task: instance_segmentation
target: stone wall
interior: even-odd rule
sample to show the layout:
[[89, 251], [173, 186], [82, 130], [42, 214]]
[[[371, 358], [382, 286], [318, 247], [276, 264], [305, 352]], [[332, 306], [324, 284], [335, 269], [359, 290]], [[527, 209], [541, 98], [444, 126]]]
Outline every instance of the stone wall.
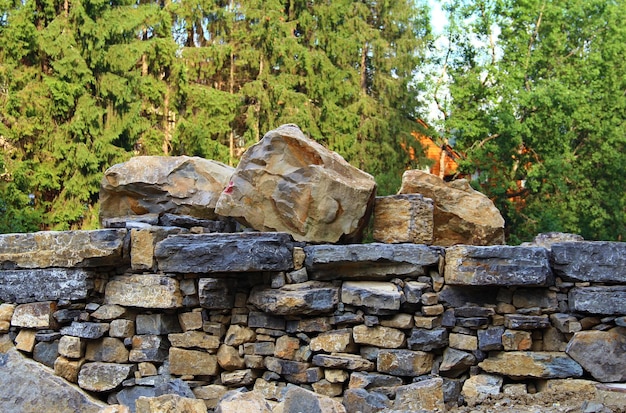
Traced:
[[[292, 411], [313, 391], [336, 404], [321, 411], [437, 411], [490, 394], [511, 391], [531, 392], [561, 385], [571, 391], [590, 383], [626, 383], [626, 243], [598, 242], [562, 242], [547, 246], [454, 246], [445, 248], [414, 244], [305, 245], [282, 233], [207, 233], [208, 228], [159, 226], [143, 223], [125, 223], [120, 229], [0, 235], [0, 350], [4, 355], [13, 344], [21, 353], [54, 370], [54, 374], [110, 404], [127, 405], [131, 411], [142, 411], [137, 399], [171, 394], [203, 400], [210, 411], [226, 393], [220, 412], [227, 411], [226, 402], [240, 394], [261, 394], [266, 410], [280, 405], [283, 412]], [[20, 411], [11, 389], [3, 384], [0, 388], [2, 411]], [[0, 370], [7, 368], [9, 357], [0, 357]], [[243, 387], [256, 392], [226, 394]], [[624, 384], [604, 384], [605, 389]]]

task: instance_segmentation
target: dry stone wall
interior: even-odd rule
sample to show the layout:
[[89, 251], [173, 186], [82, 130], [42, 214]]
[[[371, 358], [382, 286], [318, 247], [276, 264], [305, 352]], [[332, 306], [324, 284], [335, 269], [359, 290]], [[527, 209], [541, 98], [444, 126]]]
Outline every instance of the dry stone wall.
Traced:
[[[107, 404], [127, 406], [130, 411], [155, 411], [157, 401], [187, 411], [296, 411], [315, 406], [322, 411], [440, 411], [468, 400], [513, 388], [524, 391], [562, 386], [570, 391], [583, 383], [603, 383], [603, 389], [623, 388], [626, 376], [626, 243], [576, 241], [540, 246], [453, 246], [445, 248], [415, 244], [306, 245], [281, 232], [210, 233], [212, 226], [200, 220], [166, 220], [160, 227], [158, 216], [150, 222], [118, 222], [118, 229], [0, 235], [0, 375], [19, 385], [13, 369], [17, 351], [52, 369], [57, 377], [76, 385], [97, 399], [87, 411], [97, 411]], [[15, 389], [3, 382], [0, 388], [1, 411], [20, 411]]]

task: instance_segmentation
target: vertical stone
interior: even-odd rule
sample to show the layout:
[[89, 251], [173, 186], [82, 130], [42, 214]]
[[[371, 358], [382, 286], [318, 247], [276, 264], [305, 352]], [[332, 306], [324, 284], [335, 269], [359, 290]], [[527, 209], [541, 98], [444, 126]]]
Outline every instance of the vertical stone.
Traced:
[[402, 243], [406, 242], [418, 244], [433, 244], [433, 201], [418, 194], [405, 194], [380, 197], [376, 197], [374, 211], [374, 222], [373, 237], [375, 241], [387, 243]]

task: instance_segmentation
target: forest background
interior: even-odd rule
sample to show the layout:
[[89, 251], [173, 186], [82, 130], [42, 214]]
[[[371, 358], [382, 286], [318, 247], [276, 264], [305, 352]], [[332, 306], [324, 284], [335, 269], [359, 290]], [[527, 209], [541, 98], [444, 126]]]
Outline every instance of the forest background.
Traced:
[[[459, 153], [459, 173], [471, 178], [473, 186], [493, 199], [505, 218], [508, 243], [517, 244], [545, 231], [574, 232], [590, 240], [621, 240], [626, 231], [626, 7], [625, 0], [478, 0], [474, 1], [342, 0], [0, 0], [0, 233], [97, 228], [99, 183], [106, 168], [137, 155], [195, 155], [235, 165], [244, 150], [280, 124], [297, 123], [308, 136], [344, 156], [350, 163], [376, 176], [379, 196], [397, 192], [403, 170], [429, 166], [412, 131], [428, 135], [435, 143]], [[445, 21], [430, 21], [433, 4], [446, 16]]]

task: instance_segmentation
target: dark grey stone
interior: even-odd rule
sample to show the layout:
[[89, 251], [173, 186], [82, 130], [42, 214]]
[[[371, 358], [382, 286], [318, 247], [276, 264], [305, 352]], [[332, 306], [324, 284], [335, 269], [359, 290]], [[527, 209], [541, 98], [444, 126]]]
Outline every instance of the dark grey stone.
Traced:
[[527, 315], [511, 314], [506, 314], [504, 317], [504, 323], [505, 327], [512, 329], [523, 330], [530, 330], [541, 329], [550, 327], [550, 321], [548, 315], [538, 316]]
[[177, 333], [182, 331], [177, 316], [173, 314], [164, 314], [158, 313], [156, 314], [141, 314], [137, 315], [135, 323], [135, 330], [137, 335], [157, 335], [162, 334]]
[[554, 278], [550, 265], [548, 252], [545, 248], [533, 247], [503, 246], [471, 246], [464, 245], [446, 248], [446, 262], [444, 276], [446, 284], [451, 285], [496, 286], [550, 286], [554, 284]]
[[408, 346], [411, 350], [430, 351], [448, 346], [448, 330], [445, 328], [425, 329], [413, 328], [411, 334], [407, 341]]
[[108, 332], [109, 328], [109, 323], [79, 322], [74, 321], [70, 326], [61, 328], [61, 334], [71, 336], [89, 339], [97, 339], [103, 336]]
[[485, 317], [470, 317], [466, 318], [456, 318], [456, 325], [461, 327], [470, 328], [474, 329], [483, 327], [489, 325], [489, 318]]
[[473, 354], [449, 347], [444, 350], [442, 363], [439, 367], [440, 374], [444, 376], [453, 377], [457, 377], [467, 370], [476, 363], [476, 359]]
[[597, 380], [603, 382], [621, 382], [626, 381], [626, 328], [620, 327], [616, 327], [608, 331], [583, 331], [575, 333], [566, 348], [566, 353], [577, 362]]
[[75, 309], [62, 309], [53, 313], [53, 317], [61, 324], [67, 323], [71, 321], [77, 321], [83, 310]]
[[626, 242], [611, 242], [585, 241], [583, 242], [570, 242], [553, 244], [551, 254], [555, 273], [567, 280], [587, 282], [626, 283]]
[[451, 307], [461, 307], [470, 304], [481, 306], [488, 304], [497, 304], [498, 300], [497, 299], [499, 289], [496, 287], [478, 287], [468, 288], [465, 286], [459, 286], [445, 285], [438, 294], [439, 302]]
[[477, 331], [478, 337], [478, 345], [479, 349], [483, 351], [487, 351], [502, 350], [503, 346], [502, 341], [502, 335], [506, 329], [502, 326], [493, 326], [486, 329], [482, 329]]
[[374, 390], [382, 387], [386, 388], [399, 386], [403, 384], [403, 380], [399, 377], [375, 372], [353, 372], [351, 375], [349, 388], [359, 387], [368, 390]]
[[570, 290], [568, 297], [570, 309], [574, 311], [593, 314], [604, 315], [622, 315], [626, 314], [626, 286], [599, 286], [597, 287], [577, 287]]
[[171, 236], [158, 243], [155, 248], [155, 256], [160, 271], [190, 273], [273, 271], [288, 271], [293, 269], [293, 250], [294, 242], [290, 234], [282, 233], [247, 232], [230, 234], [188, 234]]
[[93, 289], [94, 272], [81, 269], [63, 268], [47, 268], [41, 269], [0, 270], [0, 301], [10, 302], [18, 304], [45, 301], [52, 301], [61, 299], [76, 300], [85, 300]]
[[289, 386], [285, 394], [283, 413], [300, 413], [304, 412], [311, 413], [324, 413], [319, 399], [322, 396], [297, 386]]
[[117, 404], [121, 404], [127, 406], [132, 413], [136, 412], [135, 406], [136, 400], [140, 397], [156, 397], [156, 388], [151, 386], [133, 386], [131, 387], [127, 387], [123, 389], [116, 394]]
[[388, 411], [392, 406], [392, 402], [383, 394], [376, 392], [369, 392], [362, 388], [351, 388], [344, 391], [342, 404], [343, 404], [348, 412], [374, 413], [377, 412]]
[[468, 318], [479, 317], [488, 317], [494, 314], [496, 312], [491, 308], [475, 306], [462, 306], [464, 307], [454, 308], [454, 315], [457, 317], [464, 317]]
[[35, 345], [33, 353], [33, 359], [51, 368], [54, 368], [54, 363], [59, 354], [58, 351], [58, 341], [52, 341], [50, 342], [40, 342]]
[[235, 280], [229, 279], [207, 278], [201, 278], [198, 282], [199, 297], [200, 306], [209, 309], [230, 309], [234, 307], [236, 288]]
[[201, 219], [186, 215], [177, 215], [169, 213], [164, 213], [159, 219], [159, 224], [162, 226], [170, 226], [186, 228], [199, 227], [205, 228], [208, 232], [221, 233], [229, 233], [234, 232], [237, 228], [236, 221], [230, 218], [224, 218], [216, 220]]
[[255, 286], [251, 291], [249, 296], [248, 303], [253, 305], [261, 311], [278, 315], [311, 315], [333, 311], [339, 300], [339, 287], [331, 283], [327, 283], [312, 281], [298, 284], [290, 284], [278, 289], [273, 289], [266, 286]]
[[514, 293], [512, 299], [512, 304], [518, 308], [530, 308], [537, 307], [551, 309], [557, 309], [558, 307], [557, 293], [556, 292], [541, 288], [519, 288]]
[[248, 327], [253, 328], [267, 328], [279, 330], [285, 330], [285, 319], [281, 317], [277, 317], [266, 313], [261, 312], [257, 312], [251, 311], [248, 316]]
[[417, 276], [426, 274], [425, 268], [437, 264], [441, 255], [441, 248], [415, 244], [397, 244], [393, 245], [377, 243], [369, 244], [333, 245], [317, 245], [304, 247], [306, 258], [305, 263], [310, 279], [322, 280], [327, 279], [388, 279], [400, 276]]

